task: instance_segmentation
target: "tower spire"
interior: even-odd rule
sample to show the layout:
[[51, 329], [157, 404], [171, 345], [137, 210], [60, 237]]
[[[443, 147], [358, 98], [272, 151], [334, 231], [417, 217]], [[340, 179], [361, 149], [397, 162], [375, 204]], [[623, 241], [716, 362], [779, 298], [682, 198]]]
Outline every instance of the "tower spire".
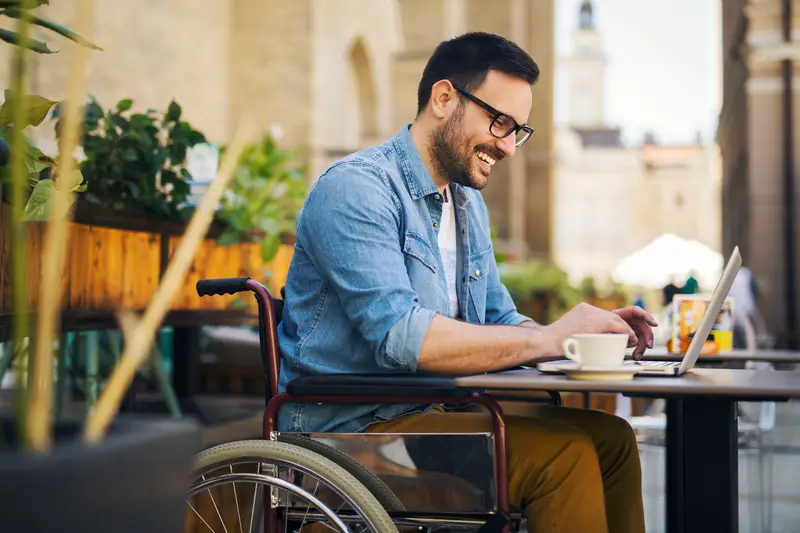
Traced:
[[592, 5], [591, 0], [583, 0], [580, 7], [579, 16], [579, 29], [595, 29], [594, 11]]

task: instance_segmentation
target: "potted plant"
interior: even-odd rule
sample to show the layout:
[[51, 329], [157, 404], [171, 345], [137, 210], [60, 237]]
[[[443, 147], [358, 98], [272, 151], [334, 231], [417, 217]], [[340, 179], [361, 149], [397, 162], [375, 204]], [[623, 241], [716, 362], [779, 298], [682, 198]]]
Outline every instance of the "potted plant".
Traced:
[[[259, 142], [247, 147], [232, 179], [231, 185], [222, 201], [216, 219], [223, 231], [216, 240], [216, 246], [240, 246], [246, 257], [241, 266], [241, 275], [253, 277], [263, 275], [265, 283], [276, 295], [284, 285], [292, 255], [295, 238], [296, 218], [308, 192], [303, 168], [294, 164], [294, 153], [280, 148], [275, 140], [269, 135], [264, 135]], [[249, 297], [248, 302], [254, 311], [254, 301]]]
[[[83, 149], [86, 157], [80, 164], [88, 189], [78, 202], [76, 215], [79, 220], [104, 221], [115, 212], [131, 218], [147, 218], [154, 222], [153, 227], [165, 221], [183, 224], [191, 217], [195, 207], [188, 201], [191, 177], [186, 167], [186, 150], [206, 141], [204, 134], [182, 119], [182, 108], [173, 99], [164, 113], [151, 109], [143, 112], [133, 112], [134, 101], [129, 98], [121, 99], [113, 109], [104, 110], [92, 96], [83, 111]], [[60, 128], [60, 120], [56, 125], [57, 134]]]
[[577, 289], [571, 285], [565, 271], [556, 265], [540, 260], [531, 260], [519, 263], [505, 263], [498, 267], [502, 281], [506, 285], [520, 312], [540, 323], [549, 323], [557, 319], [572, 307], [580, 302], [580, 295]]
[[[116, 533], [140, 532], [163, 533], [179, 531], [185, 511], [184, 493], [189, 481], [193, 453], [201, 446], [197, 425], [187, 421], [128, 419], [120, 418], [104, 427], [107, 432], [81, 435], [82, 421], [76, 420], [52, 421], [52, 397], [53, 319], [56, 314], [57, 296], [40, 305], [34, 336], [28, 326], [28, 303], [25, 290], [28, 274], [25, 269], [23, 240], [15, 239], [12, 243], [12, 254], [3, 258], [14, 262], [15, 331], [14, 346], [20, 347], [29, 338], [33, 357], [25, 365], [30, 369], [30, 386], [18, 381], [15, 408], [0, 414], [0, 514], [5, 531], [84, 533], [112, 531]], [[40, 180], [51, 179], [56, 192], [50, 200], [48, 231], [62, 230], [68, 216], [73, 192], [69, 177], [75, 166], [69, 158], [63, 156], [51, 177], [41, 177], [42, 169], [26, 166], [30, 154], [22, 132], [30, 99], [24, 93], [24, 60], [26, 49], [47, 54], [48, 46], [29, 37], [31, 23], [47, 28], [87, 46], [88, 41], [73, 32], [37, 16], [34, 9], [48, 0], [0, 0], [0, 14], [20, 19], [18, 32], [0, 31], [0, 39], [17, 45], [14, 56], [15, 71], [13, 97], [7, 104], [13, 120], [8, 178], [13, 186], [10, 223], [15, 227], [15, 236], [24, 236], [26, 189], [34, 172]], [[44, 248], [46, 270], [32, 281], [58, 290], [61, 273], [57, 267], [60, 242], [52, 238]], [[70, 84], [70, 91], [85, 82], [85, 69], [75, 69]], [[69, 154], [75, 143], [68, 141], [63, 148]], [[133, 335], [131, 344], [147, 342]], [[90, 420], [103, 413], [97, 411], [90, 416]], [[77, 102], [72, 101], [68, 109], [75, 109]], [[78, 9], [88, 3], [80, 0]], [[84, 25], [88, 18], [78, 16]]]
[[265, 135], [259, 143], [248, 147], [245, 151], [235, 173], [229, 190], [223, 200], [217, 217], [225, 229], [217, 241], [221, 246], [250, 241], [260, 243], [262, 260], [266, 263], [273, 259], [282, 243], [293, 243], [297, 215], [308, 192], [304, 177], [303, 169], [292, 164], [293, 155], [290, 151], [281, 149], [271, 136]]

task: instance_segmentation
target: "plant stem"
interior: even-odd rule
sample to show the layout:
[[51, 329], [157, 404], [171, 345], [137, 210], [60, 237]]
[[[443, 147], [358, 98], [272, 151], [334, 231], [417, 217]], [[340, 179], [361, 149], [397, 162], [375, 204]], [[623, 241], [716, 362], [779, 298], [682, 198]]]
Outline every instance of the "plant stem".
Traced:
[[[62, 290], [61, 278], [67, 252], [72, 209], [68, 207], [67, 214], [61, 219], [51, 213], [46, 229], [43, 248], [39, 303], [37, 312], [36, 339], [31, 376], [30, 405], [26, 422], [29, 448], [39, 452], [47, 451], [51, 445], [54, 402], [53, 397], [53, 340], [57, 338]], [[75, 167], [73, 153], [81, 134], [80, 107], [85, 93], [89, 50], [83, 47], [75, 47], [70, 56], [68, 85], [61, 130], [59, 161], [54, 206], [71, 206], [73, 193], [66, 183]], [[93, 29], [94, 0], [78, 0], [75, 9], [80, 31], [90, 37]], [[97, 332], [89, 333], [94, 353], [96, 366]], [[93, 391], [96, 391], [97, 368], [92, 368], [92, 375]]]
[[[26, 248], [26, 234], [23, 220], [27, 175], [24, 161], [28, 146], [20, 125], [24, 123], [24, 113], [23, 98], [27, 83], [26, 76], [26, 60], [27, 50], [26, 46], [15, 46], [12, 62], [12, 89], [17, 105], [14, 106], [12, 136], [10, 149], [12, 178], [11, 191], [12, 258], [13, 302], [13, 336], [15, 348], [21, 346], [29, 331], [29, 315], [27, 289]], [[27, 397], [27, 387], [26, 380], [17, 380], [17, 403], [19, 444], [26, 446], [28, 441], [28, 435], [23, 423], [26, 417]], [[24, 15], [18, 20], [17, 32], [20, 36], [20, 43], [24, 44], [28, 42], [30, 31], [30, 14], [28, 10], [33, 7], [33, 0], [23, 0], [21, 6]]]

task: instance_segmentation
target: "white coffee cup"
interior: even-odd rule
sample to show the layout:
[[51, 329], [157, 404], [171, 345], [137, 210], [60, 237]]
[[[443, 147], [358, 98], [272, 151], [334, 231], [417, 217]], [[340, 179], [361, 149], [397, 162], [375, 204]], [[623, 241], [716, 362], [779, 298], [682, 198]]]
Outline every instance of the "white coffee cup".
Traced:
[[629, 336], [625, 334], [609, 334], [576, 334], [565, 340], [563, 346], [566, 357], [576, 362], [582, 367], [614, 367], [623, 364]]

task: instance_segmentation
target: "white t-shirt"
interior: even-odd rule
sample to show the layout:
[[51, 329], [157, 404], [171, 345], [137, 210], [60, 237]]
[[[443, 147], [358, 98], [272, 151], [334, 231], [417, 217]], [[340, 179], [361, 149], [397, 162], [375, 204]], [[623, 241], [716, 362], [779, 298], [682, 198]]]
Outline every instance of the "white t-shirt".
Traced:
[[442, 206], [442, 215], [438, 235], [438, 242], [447, 283], [447, 287], [451, 311], [451, 317], [456, 318], [459, 316], [457, 291], [456, 287], [457, 253], [456, 226], [455, 211], [453, 207], [453, 200], [450, 186], [444, 189], [445, 194]]

